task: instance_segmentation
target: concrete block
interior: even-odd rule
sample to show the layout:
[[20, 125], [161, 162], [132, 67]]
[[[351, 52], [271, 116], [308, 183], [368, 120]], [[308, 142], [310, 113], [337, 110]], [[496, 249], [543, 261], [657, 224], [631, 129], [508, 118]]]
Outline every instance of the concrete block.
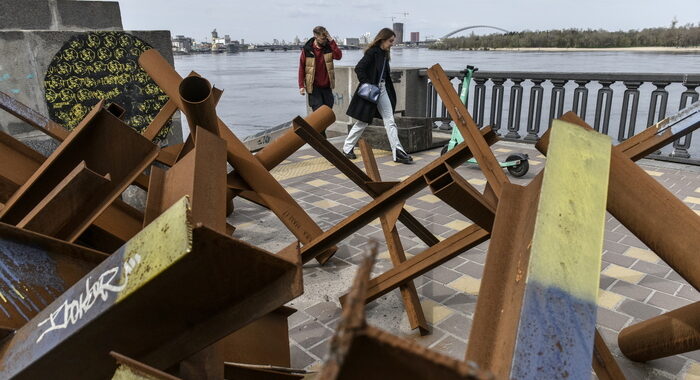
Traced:
[[[428, 119], [421, 117], [395, 117], [398, 135], [400, 141], [407, 153], [412, 153], [433, 148], [433, 141], [431, 124]], [[373, 149], [391, 150], [386, 131], [382, 119], [374, 119], [372, 124], [365, 129], [362, 136], [370, 145]], [[348, 132], [352, 125], [348, 124]]]
[[57, 3], [58, 14], [60, 18], [61, 28], [70, 29], [111, 30], [122, 30], [122, 23], [119, 3], [115, 1], [75, 1], [59, 0]]
[[13, 30], [50, 29], [52, 24], [52, 11], [47, 0], [0, 0], [0, 30]]

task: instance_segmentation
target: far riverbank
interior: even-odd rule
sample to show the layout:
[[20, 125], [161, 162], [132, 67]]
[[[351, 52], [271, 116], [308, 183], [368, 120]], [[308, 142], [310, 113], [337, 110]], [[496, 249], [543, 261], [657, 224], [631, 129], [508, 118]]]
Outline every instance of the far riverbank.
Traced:
[[[583, 52], [587, 51], [602, 52], [647, 52], [670, 53], [678, 52], [679, 53], [700, 53], [700, 46], [692, 47], [664, 47], [660, 46], [658, 47], [629, 47], [625, 48], [621, 47], [611, 48], [552, 48], [542, 47], [520, 48], [489, 48], [488, 51], [517, 51], [540, 52]], [[458, 50], [471, 50], [469, 49], [455, 49]]]

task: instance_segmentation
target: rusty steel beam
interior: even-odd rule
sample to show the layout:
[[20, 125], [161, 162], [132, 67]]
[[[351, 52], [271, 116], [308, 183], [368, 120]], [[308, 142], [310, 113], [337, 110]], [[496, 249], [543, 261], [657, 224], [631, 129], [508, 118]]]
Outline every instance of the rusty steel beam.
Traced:
[[133, 181], [154, 160], [159, 148], [124, 124], [104, 108], [101, 101], [68, 137], [21, 187], [13, 195], [0, 212], [0, 221], [11, 224], [16, 224], [26, 217], [39, 202], [47, 196], [80, 161], [84, 161], [90, 169], [102, 175], [110, 174], [111, 179], [109, 192], [104, 195], [99, 205], [84, 213], [85, 217], [73, 223], [64, 239], [70, 242], [75, 241], [90, 225]]
[[491, 375], [477, 368], [473, 364], [456, 360], [426, 348], [415, 342], [400, 338], [382, 330], [366, 325], [364, 314], [364, 307], [370, 272], [376, 253], [376, 244], [374, 244], [371, 252], [359, 266], [353, 285], [345, 302], [341, 318], [337, 330], [330, 343], [330, 352], [317, 380], [363, 379], [367, 380], [390, 379], [439, 379], [443, 380], [470, 379], [494, 379]]
[[[301, 248], [302, 262], [308, 262], [329, 247], [341, 241], [370, 222], [388, 211], [397, 204], [401, 203], [427, 186], [425, 176], [445, 163], [453, 167], [457, 166], [472, 157], [467, 144], [460, 144], [456, 148], [432, 162], [403, 181], [380, 195], [356, 212], [327, 231], [322, 235]], [[488, 127], [481, 131], [488, 143], [492, 144], [498, 139]]]
[[[391, 210], [387, 214], [380, 216], [380, 221], [391, 260], [394, 266], [398, 265], [406, 261], [406, 257], [396, 225], [399, 214], [403, 209], [403, 205], [401, 202]], [[410, 281], [399, 287], [404, 307], [408, 317], [410, 327], [414, 329], [418, 328], [420, 335], [426, 335], [431, 331], [427, 322], [413, 281]], [[381, 181], [381, 177], [372, 149], [364, 138], [359, 141], [360, 149], [367, 173], [374, 181]]]
[[108, 257], [106, 254], [36, 233], [0, 223], [0, 264], [3, 268], [0, 277], [0, 329], [11, 330], [20, 328], [102, 261]]
[[250, 365], [242, 363], [238, 363], [224, 362], [225, 366], [224, 371], [226, 379], [257, 380], [289, 380], [304, 379], [307, 372], [303, 370], [297, 370], [276, 366]]
[[273, 366], [278, 367], [291, 367], [291, 357], [289, 339], [289, 330], [288, 317], [297, 311], [289, 307], [283, 306], [240, 329], [218, 342], [223, 345], [224, 361], [230, 363]]
[[495, 374], [503, 376], [510, 371], [510, 363], [507, 359], [511, 357], [515, 344], [514, 338], [519, 318], [517, 311], [521, 308], [524, 291], [522, 277], [526, 270], [529, 262], [529, 245], [534, 228], [534, 223], [526, 223], [534, 219], [543, 175], [537, 175], [527, 187], [508, 185], [504, 187], [498, 207], [479, 292], [483, 297], [478, 297], [466, 353], [466, 360], [474, 362], [483, 368], [487, 368]]
[[[697, 249], [700, 245], [700, 215], [695, 214], [690, 208], [637, 165], [617, 147], [613, 147], [612, 153], [607, 210], [625, 227], [695, 288], [700, 290], [700, 261], [698, 261]], [[561, 119], [591, 130], [593, 129], [574, 114], [568, 112]], [[545, 155], [548, 148], [548, 134], [546, 133], [535, 147]]]
[[700, 102], [695, 102], [677, 113], [662, 120], [638, 134], [618, 144], [617, 149], [621, 150], [626, 156], [635, 161], [652, 153], [671, 142], [693, 132], [700, 127]]
[[109, 353], [117, 362], [118, 366], [111, 380], [183, 380], [182, 378], [176, 377], [147, 365], [113, 351]]
[[[156, 138], [161, 131], [167, 124], [167, 123], [178, 109], [177, 104], [172, 100], [168, 99], [165, 105], [160, 110], [156, 116], [142, 133], [142, 135], [152, 141]], [[214, 92], [214, 98], [215, 106], [218, 102], [221, 94], [220, 90], [219, 92]], [[191, 72], [187, 77], [198, 76], [195, 72]], [[160, 153], [164, 153], [162, 149]], [[168, 164], [168, 166], [172, 166], [172, 164]]]
[[[0, 201], [5, 202], [32, 176], [46, 159], [45, 157], [8, 135], [0, 132], [0, 154], [3, 158], [0, 162]], [[100, 239], [84, 239], [97, 247], [106, 251], [111, 251], [100, 242], [114, 241], [106, 246], [116, 249], [141, 229], [142, 213], [120, 200], [116, 200], [105, 212], [96, 219], [89, 233], [92, 236], [100, 235]], [[34, 113], [34, 111], [21, 104], [23, 112]]]
[[466, 357], [502, 378], [589, 378], [594, 348], [595, 324], [595, 304], [599, 277], [610, 153], [609, 137], [580, 130], [577, 126], [554, 120], [552, 129], [556, 140], [555, 149], [543, 173], [539, 175], [525, 188], [513, 185], [506, 186], [499, 203], [480, 290]]
[[680, 354], [700, 349], [700, 301], [691, 304], [625, 328], [618, 334], [618, 344], [623, 354], [631, 360], [642, 362]]
[[0, 108], [4, 110], [33, 127], [62, 142], [71, 132], [54, 122], [5, 93], [0, 91]]
[[226, 189], [225, 181], [226, 171], [226, 147], [224, 141], [204, 128], [198, 127], [197, 137], [194, 149], [185, 156], [167, 171], [157, 167], [151, 167], [151, 177], [144, 218], [144, 226], [148, 225], [162, 213], [184, 196], [189, 196], [192, 207], [192, 220], [196, 223], [202, 223], [211, 229], [226, 235], [225, 195]]
[[[260, 162], [219, 118], [217, 118], [219, 135], [227, 142], [227, 159], [246, 182], [283, 223], [302, 243], [307, 244], [324, 232], [298, 204]], [[139, 58], [139, 63], [161, 88], [167, 94], [173, 99], [181, 110], [185, 110], [179, 98], [178, 87], [182, 80], [179, 75], [155, 49], [151, 49], [144, 52]], [[334, 254], [337, 248], [330, 246], [320, 253], [319, 262], [324, 263]]]
[[89, 214], [97, 207], [110, 190], [111, 182], [109, 173], [103, 176], [89, 169], [83, 160], [45, 196], [21, 221], [16, 224], [17, 227], [65, 240], [74, 232], [74, 226], [89, 218]]
[[181, 80], [178, 91], [180, 98], [180, 103], [183, 107], [183, 112], [186, 116], [192, 137], [196, 137], [196, 127], [198, 126], [209, 131], [211, 133], [218, 136], [218, 117], [215, 109], [217, 102], [213, 93], [211, 85], [208, 80], [198, 76], [190, 76]]
[[[116, 200], [104, 213], [97, 218], [82, 240], [104, 251], [110, 251], [119, 247], [127, 240], [132, 237], [140, 230], [143, 217], [140, 212], [122, 201]], [[0, 162], [0, 202], [6, 202], [16, 190], [26, 182], [42, 164], [46, 158], [7, 134], [0, 132], [0, 156], [4, 158]], [[48, 134], [61, 141], [70, 133], [59, 125], [45, 118], [32, 109], [10, 97], [6, 96], [0, 96], [0, 106], [5, 105], [4, 109], [10, 109], [15, 111], [10, 113], [23, 115], [22, 119], [38, 130]]]
[[[87, 231], [81, 240], [105, 251], [112, 251], [139, 232], [143, 217], [140, 212], [122, 201], [116, 200], [95, 222], [91, 228]], [[45, 159], [45, 158], [23, 144], [2, 133], [0, 137], [0, 149], [3, 157], [14, 157], [0, 162], [0, 202], [4, 202], [32, 175]], [[38, 130], [60, 141], [68, 137], [69, 131], [13, 98], [0, 92], [0, 107], [6, 110]], [[153, 140], [171, 117], [176, 110], [169, 100], [143, 134], [148, 140]], [[167, 147], [160, 151], [155, 160], [169, 166], [173, 165], [181, 149], [181, 145]], [[134, 184], [147, 191], [148, 179], [140, 173], [135, 179]], [[124, 111], [115, 104], [110, 104], [109, 109], [116, 117]], [[216, 101], [221, 96], [218, 91]], [[10, 154], [5, 150], [10, 147]], [[7, 164], [6, 168], [1, 165]]]
[[168, 100], [151, 122], [142, 133], [143, 136], [151, 141], [153, 141], [158, 135], [172, 117], [177, 110], [177, 107], [173, 101]]
[[627, 380], [619, 365], [613, 356], [596, 327], [595, 336], [592, 366], [599, 380]]
[[[192, 223], [203, 225], [222, 234], [227, 234], [227, 227], [225, 210], [226, 192], [225, 180], [226, 172], [226, 146], [223, 140], [202, 127], [193, 126], [197, 131], [196, 143], [192, 150], [167, 171], [157, 167], [151, 168], [151, 178], [144, 219], [144, 226], [149, 224], [184, 196], [189, 196], [191, 207], [190, 215]], [[179, 375], [184, 379], [208, 379], [217, 380], [223, 378], [224, 351], [220, 343], [215, 343], [181, 362], [179, 366]]]
[[73, 379], [78, 372], [82, 378], [105, 378], [114, 373], [116, 366], [107, 353], [114, 350], [160, 370], [167, 368], [300, 295], [302, 291], [300, 263], [276, 256], [245, 243], [217, 233], [203, 226], [193, 226], [188, 216], [190, 206], [184, 198], [150, 224], [118, 251], [113, 254], [21, 328], [0, 347], [0, 370], [8, 377], [18, 379]]
[[436, 64], [427, 70], [428, 75], [431, 80], [434, 87], [454, 122], [464, 138], [464, 142], [468, 145], [475, 159], [478, 161], [480, 168], [497, 197], [500, 196], [502, 185], [510, 183], [507, 177], [504, 173], [488, 144], [482, 139], [478, 127], [467, 110], [465, 105], [460, 100], [459, 96], [440, 65]]
[[[405, 283], [414, 279], [441, 264], [489, 239], [490, 234], [476, 225], [472, 225], [458, 232], [444, 240], [420, 253], [380, 275], [370, 280], [368, 290], [366, 294], [366, 302], [370, 302], [390, 292]], [[347, 295], [341, 296], [341, 303], [347, 296]]]
[[0, 132], [0, 163], [0, 202], [6, 202], [17, 190], [32, 175], [45, 159], [45, 157], [4, 132]]
[[[341, 153], [305, 120], [300, 117], [296, 117], [293, 122], [295, 133], [306, 141], [311, 146], [359, 187], [374, 199], [385, 191], [378, 191], [371, 186], [372, 179]], [[407, 211], [402, 209], [398, 219], [427, 245], [431, 246], [435, 244], [439, 241], [435, 236]]]
[[487, 231], [491, 231], [497, 206], [495, 202], [485, 197], [452, 168], [445, 164], [443, 167], [436, 171], [433, 178], [426, 178], [431, 192], [450, 206], [474, 222]]
[[376, 241], [370, 240], [363, 259], [358, 266], [353, 283], [349, 290], [348, 297], [343, 304], [343, 308], [341, 314], [341, 318], [336, 329], [336, 334], [332, 337], [330, 345], [331, 351], [317, 379], [318, 380], [330, 380], [339, 378], [342, 372], [347, 365], [346, 359], [352, 346], [356, 335], [366, 327], [366, 323], [364, 313], [364, 297], [367, 290], [369, 278], [378, 252], [378, 245]]
[[[257, 152], [255, 156], [267, 170], [271, 170], [274, 168], [304, 145], [305, 141], [294, 132], [299, 119], [303, 120], [306, 125], [310, 125], [315, 131], [319, 132], [323, 131], [335, 121], [335, 115], [331, 108], [324, 105], [304, 118], [299, 117], [294, 119], [292, 128]], [[244, 197], [251, 193], [250, 189], [240, 175], [235, 170], [228, 174], [227, 182], [229, 187], [235, 191], [235, 195], [239, 194]], [[266, 207], [266, 205], [259, 203], [263, 201], [246, 198]]]

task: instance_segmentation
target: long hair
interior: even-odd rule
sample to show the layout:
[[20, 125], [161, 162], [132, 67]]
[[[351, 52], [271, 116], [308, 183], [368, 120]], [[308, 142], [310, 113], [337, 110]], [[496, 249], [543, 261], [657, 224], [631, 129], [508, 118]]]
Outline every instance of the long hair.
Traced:
[[[372, 48], [376, 46], [380, 46], [383, 42], [391, 38], [396, 36], [395, 32], [389, 28], [383, 28], [378, 32], [373, 41], [369, 44], [365, 50], [365, 52]], [[387, 50], [387, 59], [391, 59], [388, 51]]]

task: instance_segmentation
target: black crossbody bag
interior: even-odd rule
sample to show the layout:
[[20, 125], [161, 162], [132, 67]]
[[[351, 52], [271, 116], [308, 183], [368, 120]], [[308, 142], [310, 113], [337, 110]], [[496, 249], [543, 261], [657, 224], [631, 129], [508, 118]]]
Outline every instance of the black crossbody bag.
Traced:
[[[378, 101], [380, 94], [380, 88], [376, 85], [369, 83], [361, 83], [357, 91], [357, 96], [370, 102], [376, 104]], [[383, 76], [386, 62], [386, 58], [385, 58], [379, 80], [381, 83]]]

